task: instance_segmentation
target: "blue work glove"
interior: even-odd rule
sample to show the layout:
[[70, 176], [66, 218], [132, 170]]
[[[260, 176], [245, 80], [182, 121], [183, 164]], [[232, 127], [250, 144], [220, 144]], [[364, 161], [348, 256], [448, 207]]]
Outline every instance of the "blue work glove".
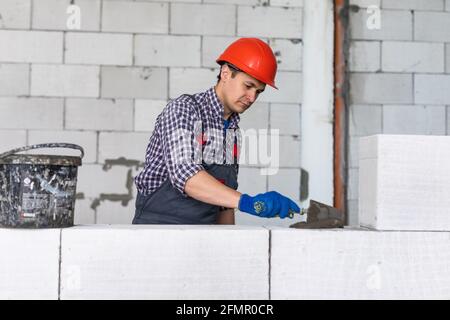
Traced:
[[292, 200], [274, 191], [263, 193], [252, 197], [246, 194], [242, 194], [240, 198], [239, 205], [239, 210], [253, 215], [261, 217], [270, 218], [278, 216], [283, 219], [288, 216], [292, 218], [294, 212], [300, 213], [300, 208]]

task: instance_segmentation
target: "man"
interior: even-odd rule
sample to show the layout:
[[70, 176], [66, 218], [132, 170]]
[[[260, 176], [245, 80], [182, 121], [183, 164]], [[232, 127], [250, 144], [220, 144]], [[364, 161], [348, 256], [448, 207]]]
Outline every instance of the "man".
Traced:
[[[238, 209], [246, 213], [266, 218], [277, 217], [284, 218], [301, 210], [293, 201], [274, 191], [252, 196], [237, 191], [238, 155], [239, 145], [238, 132], [239, 114], [245, 112], [265, 89], [266, 84], [276, 88], [275, 81], [277, 66], [275, 57], [270, 47], [264, 42], [255, 38], [241, 38], [231, 44], [216, 61], [221, 65], [218, 83], [207, 91], [193, 95], [184, 95], [170, 101], [158, 118], [146, 152], [145, 168], [135, 179], [138, 192], [136, 203], [136, 211], [132, 224], [234, 224], [234, 210]], [[199, 159], [197, 150], [199, 146], [201, 151]], [[224, 153], [228, 161], [222, 161]], [[219, 161], [211, 162], [211, 157]]]

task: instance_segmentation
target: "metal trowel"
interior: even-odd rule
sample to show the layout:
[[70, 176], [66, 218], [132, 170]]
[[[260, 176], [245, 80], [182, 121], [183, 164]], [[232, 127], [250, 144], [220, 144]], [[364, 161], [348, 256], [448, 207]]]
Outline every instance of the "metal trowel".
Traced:
[[290, 228], [309, 229], [332, 228], [343, 228], [345, 221], [345, 216], [343, 212], [338, 209], [334, 207], [329, 206], [314, 200], [310, 200], [310, 205], [308, 209], [302, 208], [300, 213], [301, 215], [306, 214], [307, 216], [306, 222], [298, 222], [290, 226]]

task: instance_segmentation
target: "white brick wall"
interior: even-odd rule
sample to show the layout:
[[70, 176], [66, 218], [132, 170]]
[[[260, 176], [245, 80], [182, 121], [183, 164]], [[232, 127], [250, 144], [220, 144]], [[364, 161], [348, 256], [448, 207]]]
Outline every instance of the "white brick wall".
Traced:
[[[101, 132], [99, 136], [99, 151], [98, 160], [100, 163], [104, 163], [106, 159], [112, 159], [125, 158], [129, 160], [138, 160], [144, 163], [145, 157], [145, 152], [150, 136], [148, 133], [139, 133], [117, 132]], [[131, 140], [134, 143], [130, 143]]]
[[446, 44], [445, 50], [446, 52], [446, 59], [445, 57], [446, 61], [445, 63], [446, 65], [446, 73], [450, 73], [450, 44]]
[[[68, 14], [68, 8], [71, 4], [71, 0], [40, 0], [36, 1], [33, 1], [32, 22], [32, 29], [57, 30], [68, 30], [68, 23], [70, 27], [77, 17], [70, 10]], [[100, 10], [101, 0], [77, 0], [74, 4], [80, 8], [80, 22], [79, 26], [81, 31], [98, 31], [100, 27]]]
[[243, 6], [238, 8], [238, 28], [237, 32], [239, 36], [250, 36], [290, 38], [300, 38], [302, 35], [302, 10], [298, 8], [289, 8], [263, 7], [255, 7]]
[[238, 37], [212, 36], [204, 36], [202, 43], [202, 67], [208, 67], [217, 68], [218, 66], [216, 60], [228, 45], [234, 41], [238, 39]]
[[147, 100], [137, 99], [135, 101], [134, 124], [134, 131], [153, 131], [157, 117], [162, 111], [165, 107], [168, 101], [164, 100]]
[[0, 30], [0, 61], [5, 62], [24, 62], [47, 63], [62, 63], [63, 47], [63, 36], [62, 32], [27, 31], [4, 30]]
[[441, 11], [444, 9], [444, 4], [443, 0], [387, 0], [383, 0], [383, 8], [392, 9], [399, 9], [406, 10], [404, 9], [417, 10]]
[[29, 84], [29, 72], [30, 66], [27, 64], [0, 64], [0, 96], [13, 96], [28, 95], [30, 91]]
[[65, 62], [68, 64], [83, 64], [106, 65], [132, 65], [133, 55], [132, 51], [133, 43], [132, 35], [112, 34], [105, 33], [101, 34], [83, 33], [66, 33], [65, 44]]
[[169, 76], [170, 78], [170, 83], [169, 85], [170, 89], [169, 98], [175, 98], [185, 93], [191, 94], [204, 91], [209, 88], [216, 84], [217, 80], [217, 76], [219, 73], [219, 69], [191, 68], [170, 68]]
[[0, 142], [1, 140], [0, 149], [0, 153], [6, 152], [21, 146], [25, 146], [26, 144], [26, 131], [24, 130], [0, 130]]
[[353, 41], [350, 48], [349, 55], [349, 67], [350, 71], [371, 72], [375, 72], [380, 70], [380, 53], [381, 49], [380, 42], [376, 41]]
[[296, 72], [292, 72], [278, 71], [275, 82], [279, 90], [274, 89], [268, 86], [264, 92], [260, 95], [258, 99], [262, 102], [285, 103], [297, 103], [297, 104], [302, 102], [302, 90], [303, 86], [302, 83], [303, 79], [302, 77], [302, 73]]
[[278, 70], [295, 71], [302, 71], [302, 54], [303, 44], [299, 41], [295, 40], [277, 39], [272, 39], [268, 42], [277, 58]]
[[155, 66], [188, 67], [200, 67], [201, 58], [201, 37], [197, 36], [176, 36], [154, 35], [136, 35], [135, 40], [135, 65]]
[[0, 114], [2, 115], [0, 118], [0, 127], [4, 129], [52, 129], [61, 130], [63, 127], [63, 99], [27, 98], [12, 98], [0, 97]]
[[145, 33], [167, 33], [169, 27], [168, 23], [169, 5], [165, 3], [123, 2], [125, 1], [106, 1], [103, 3], [102, 14], [102, 31], [111, 32]]
[[349, 111], [350, 109], [349, 120], [349, 134], [356, 137], [377, 134], [382, 133], [382, 119], [383, 111], [381, 105], [351, 105]]
[[450, 75], [444, 75], [418, 74], [414, 75], [415, 91], [415, 103], [420, 104], [436, 104], [440, 105], [445, 104], [450, 104]]
[[368, 19], [371, 22], [370, 17], [374, 14], [371, 12], [367, 13], [366, 9], [362, 9], [357, 12], [350, 12], [350, 30], [352, 39], [371, 40], [412, 40], [413, 31], [412, 20], [412, 15], [411, 11], [387, 10], [381, 10], [380, 19], [380, 29], [369, 29], [367, 26]]
[[446, 113], [445, 106], [431, 106], [409, 105], [383, 105], [383, 133], [390, 134], [407, 134], [430, 135], [446, 135]]
[[[450, 36], [449, 0], [390, 0], [376, 1], [354, 0], [349, 2], [362, 7], [358, 10], [350, 12], [351, 39], [349, 66], [351, 72], [350, 81], [349, 168], [359, 168], [357, 155], [358, 145], [355, 138], [378, 133], [440, 135], [449, 134], [448, 105], [450, 101], [450, 85], [448, 73], [450, 73], [450, 48], [448, 44]], [[367, 24], [373, 16], [373, 12], [368, 12], [365, 8], [371, 5], [381, 7], [380, 30], [369, 30]], [[349, 200], [349, 220], [358, 221], [355, 200]], [[368, 42], [354, 40], [377, 40]]]
[[444, 72], [444, 43], [431, 43], [409, 42], [396, 42], [384, 41], [382, 45], [382, 70], [388, 72], [424, 72], [437, 73]]
[[413, 103], [413, 78], [411, 74], [385, 73], [356, 73], [352, 75], [350, 82], [351, 90], [351, 102], [360, 104], [373, 103]]
[[138, 98], [161, 99], [166, 99], [168, 95], [167, 70], [166, 68], [134, 67], [101, 67], [101, 96], [107, 98]]
[[133, 104], [132, 100], [118, 99], [66, 99], [65, 125], [68, 130], [89, 130], [112, 131], [133, 131]]
[[240, 114], [240, 121], [239, 125], [242, 130], [252, 130], [269, 129], [269, 103], [255, 102], [251, 107], [244, 112], [245, 113]]
[[300, 120], [301, 110], [300, 105], [296, 104], [281, 104], [273, 103], [270, 107], [270, 129], [278, 129], [281, 135], [300, 135]]
[[23, 29], [28, 29], [30, 26], [31, 0], [4, 0], [0, 2], [0, 12], [1, 16], [0, 23], [0, 28]]
[[170, 29], [172, 34], [195, 35], [219, 35], [230, 36], [235, 34], [235, 25], [236, 7], [230, 5], [188, 4], [179, 4], [175, 3], [171, 5], [171, 22]]
[[414, 21], [414, 36], [415, 40], [422, 41], [450, 42], [450, 13], [446, 12], [415, 12]]
[[32, 66], [31, 71], [31, 94], [37, 96], [80, 97], [99, 97], [99, 66], [65, 65], [49, 65], [37, 64]]

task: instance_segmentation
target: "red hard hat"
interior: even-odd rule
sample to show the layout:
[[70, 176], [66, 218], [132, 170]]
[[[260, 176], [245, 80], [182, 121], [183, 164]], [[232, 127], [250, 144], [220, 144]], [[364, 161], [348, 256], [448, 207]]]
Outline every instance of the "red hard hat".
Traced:
[[218, 63], [227, 62], [235, 66], [239, 69], [256, 79], [266, 84], [278, 89], [275, 85], [275, 77], [277, 69], [277, 64], [276, 59], [271, 49], [268, 44], [257, 38], [240, 38], [228, 46], [216, 61]]

